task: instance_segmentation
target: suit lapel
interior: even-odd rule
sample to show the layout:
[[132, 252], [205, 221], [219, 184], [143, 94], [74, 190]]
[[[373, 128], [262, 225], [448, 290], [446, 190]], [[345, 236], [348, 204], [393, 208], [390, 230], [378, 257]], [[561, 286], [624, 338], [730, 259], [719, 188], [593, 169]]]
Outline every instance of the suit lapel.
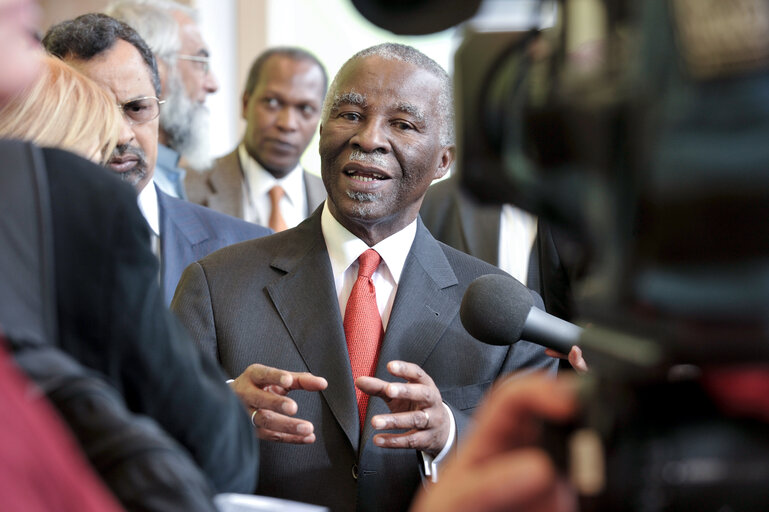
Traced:
[[287, 250], [271, 262], [271, 266], [287, 273], [266, 287], [266, 288], [297, 349], [311, 373], [326, 378], [329, 385], [322, 393], [336, 419], [346, 434], [352, 446], [357, 449], [359, 441], [359, 421], [350, 365], [330, 263], [320, 227], [320, 208], [315, 214], [292, 231], [293, 241], [286, 244]]
[[160, 223], [161, 270], [164, 295], [173, 295], [179, 277], [184, 268], [179, 268], [182, 262], [196, 260], [195, 247], [211, 238], [209, 231], [192, 209], [186, 207], [187, 203], [171, 197], [157, 189], [159, 219]]
[[500, 207], [477, 204], [473, 204], [472, 200], [460, 191], [457, 191], [458, 197], [459, 210], [463, 234], [468, 246], [468, 253], [495, 265], [499, 265], [499, 255], [498, 251], [500, 220]]
[[[458, 285], [457, 279], [441, 248], [425, 227], [420, 218], [414, 243], [404, 266], [377, 364], [376, 376], [387, 381], [394, 380], [386, 368], [386, 364], [393, 359], [405, 360], [422, 366], [457, 313], [458, 309], [456, 300], [445, 291]], [[364, 433], [364, 440], [374, 433], [369, 421], [373, 415], [386, 413], [388, 409], [383, 400], [372, 400], [369, 405]]]

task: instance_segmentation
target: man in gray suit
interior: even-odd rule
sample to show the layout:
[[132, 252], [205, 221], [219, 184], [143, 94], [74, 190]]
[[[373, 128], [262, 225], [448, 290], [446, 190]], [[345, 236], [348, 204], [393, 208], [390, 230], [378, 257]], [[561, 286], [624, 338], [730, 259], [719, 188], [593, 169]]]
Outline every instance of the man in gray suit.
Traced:
[[187, 265], [224, 246], [268, 234], [269, 230], [174, 198], [164, 193], [152, 183], [158, 151], [158, 117], [160, 109], [160, 81], [154, 56], [139, 35], [129, 25], [102, 14], [87, 14], [62, 23], [49, 30], [43, 41], [48, 52], [64, 60], [113, 94], [124, 115], [118, 145], [108, 163], [108, 168], [137, 189], [139, 206], [151, 229], [153, 250], [160, 260], [161, 282], [166, 305], [170, 303], [181, 273]]
[[185, 184], [190, 201], [256, 223], [269, 226], [276, 231], [295, 226], [315, 210], [326, 197], [326, 191], [320, 178], [304, 170], [299, 161], [316, 131], [320, 117], [320, 111], [327, 87], [327, 78], [324, 68], [315, 56], [302, 49], [289, 47], [278, 47], [267, 50], [252, 63], [242, 99], [242, 115], [247, 124], [242, 142], [235, 150], [217, 160], [212, 168], [202, 173], [187, 173]]
[[[434, 240], [417, 215], [428, 184], [446, 173], [455, 157], [450, 78], [438, 64], [411, 47], [388, 43], [359, 52], [344, 65], [333, 82], [323, 108], [320, 144], [323, 180], [329, 195], [325, 205], [294, 229], [222, 250], [185, 269], [172, 307], [198, 343], [235, 380], [230, 384], [252, 413], [252, 420], [262, 441], [257, 493], [325, 505], [334, 511], [405, 510], [420, 482], [420, 471], [436, 479], [439, 464], [465, 430], [472, 410], [495, 379], [521, 368], [544, 368], [555, 373], [556, 361], [547, 357], [542, 348], [524, 341], [508, 347], [485, 345], [472, 338], [462, 327], [457, 311], [468, 284], [479, 276], [503, 271]], [[371, 353], [359, 347], [356, 309], [362, 307], [361, 293], [368, 293], [366, 333], [378, 332], [378, 344]], [[371, 274], [365, 270], [371, 253], [380, 264]], [[367, 372], [359, 370], [361, 356], [371, 355]]]

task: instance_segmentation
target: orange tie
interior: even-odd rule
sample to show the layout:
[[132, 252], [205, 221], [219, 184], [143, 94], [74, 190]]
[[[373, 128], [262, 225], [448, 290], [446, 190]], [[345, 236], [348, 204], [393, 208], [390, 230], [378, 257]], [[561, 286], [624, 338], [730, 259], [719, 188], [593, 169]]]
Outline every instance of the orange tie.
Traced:
[[281, 213], [279, 204], [281, 199], [285, 194], [285, 192], [278, 184], [269, 190], [269, 195], [271, 202], [271, 211], [268, 226], [276, 232], [279, 232], [288, 229], [286, 223]]
[[[380, 255], [372, 249], [368, 249], [358, 258], [359, 264], [358, 278], [354, 284], [346, 306], [343, 324], [354, 380], [361, 375], [374, 376], [379, 350], [384, 333], [383, 325], [376, 302], [376, 291], [371, 277], [381, 261]], [[356, 388], [356, 392], [361, 428], [365, 420], [366, 410], [369, 396]]]

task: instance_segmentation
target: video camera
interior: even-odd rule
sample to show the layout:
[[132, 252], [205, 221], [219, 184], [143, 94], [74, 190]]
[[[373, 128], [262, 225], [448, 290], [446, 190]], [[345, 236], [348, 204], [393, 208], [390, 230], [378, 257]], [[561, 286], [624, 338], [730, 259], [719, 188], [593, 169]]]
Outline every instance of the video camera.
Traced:
[[[531, 2], [508, 0], [509, 9], [535, 5], [539, 13], [554, 12], [555, 23], [545, 30], [538, 24], [514, 30], [483, 30], [467, 20], [455, 61], [458, 156], [457, 170], [463, 187], [482, 201], [514, 204], [542, 216], [572, 235], [590, 257], [589, 275], [576, 286], [577, 321], [585, 327], [578, 342], [592, 371], [583, 379], [583, 417], [558, 440], [548, 443], [564, 466], [569, 468], [582, 497], [582, 510], [680, 511], [764, 511], [769, 503], [769, 410], [734, 408], [716, 398], [719, 389], [734, 387], [740, 395], [757, 381], [740, 377], [759, 374], [759, 386], [767, 382], [769, 355], [769, 152], [769, 5], [767, 0], [570, 0]], [[482, 1], [352, 1], [366, 18], [395, 33], [428, 33], [452, 26], [476, 13]]]

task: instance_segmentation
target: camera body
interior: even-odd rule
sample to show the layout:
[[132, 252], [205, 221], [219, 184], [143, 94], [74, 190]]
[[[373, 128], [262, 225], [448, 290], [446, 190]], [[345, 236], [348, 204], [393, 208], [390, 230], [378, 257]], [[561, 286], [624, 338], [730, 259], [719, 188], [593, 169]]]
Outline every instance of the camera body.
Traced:
[[769, 145], [759, 141], [769, 135], [769, 42], [763, 29], [769, 27], [769, 3], [763, 0], [724, 2], [682, 0], [603, 1], [601, 41], [590, 46], [571, 45], [569, 2], [560, 2], [559, 24], [547, 30], [490, 33], [467, 28], [456, 57], [455, 76], [457, 103], [459, 172], [463, 187], [485, 203], [512, 203], [545, 218], [571, 234], [591, 257], [588, 276], [574, 285], [577, 322], [586, 327], [579, 342], [591, 370], [582, 380], [582, 415], [574, 425], [550, 429], [547, 444], [579, 491], [582, 511], [759, 511], [769, 506], [769, 424], [762, 418], [723, 410], [706, 383], [711, 371], [736, 371], [769, 361], [769, 222]]

